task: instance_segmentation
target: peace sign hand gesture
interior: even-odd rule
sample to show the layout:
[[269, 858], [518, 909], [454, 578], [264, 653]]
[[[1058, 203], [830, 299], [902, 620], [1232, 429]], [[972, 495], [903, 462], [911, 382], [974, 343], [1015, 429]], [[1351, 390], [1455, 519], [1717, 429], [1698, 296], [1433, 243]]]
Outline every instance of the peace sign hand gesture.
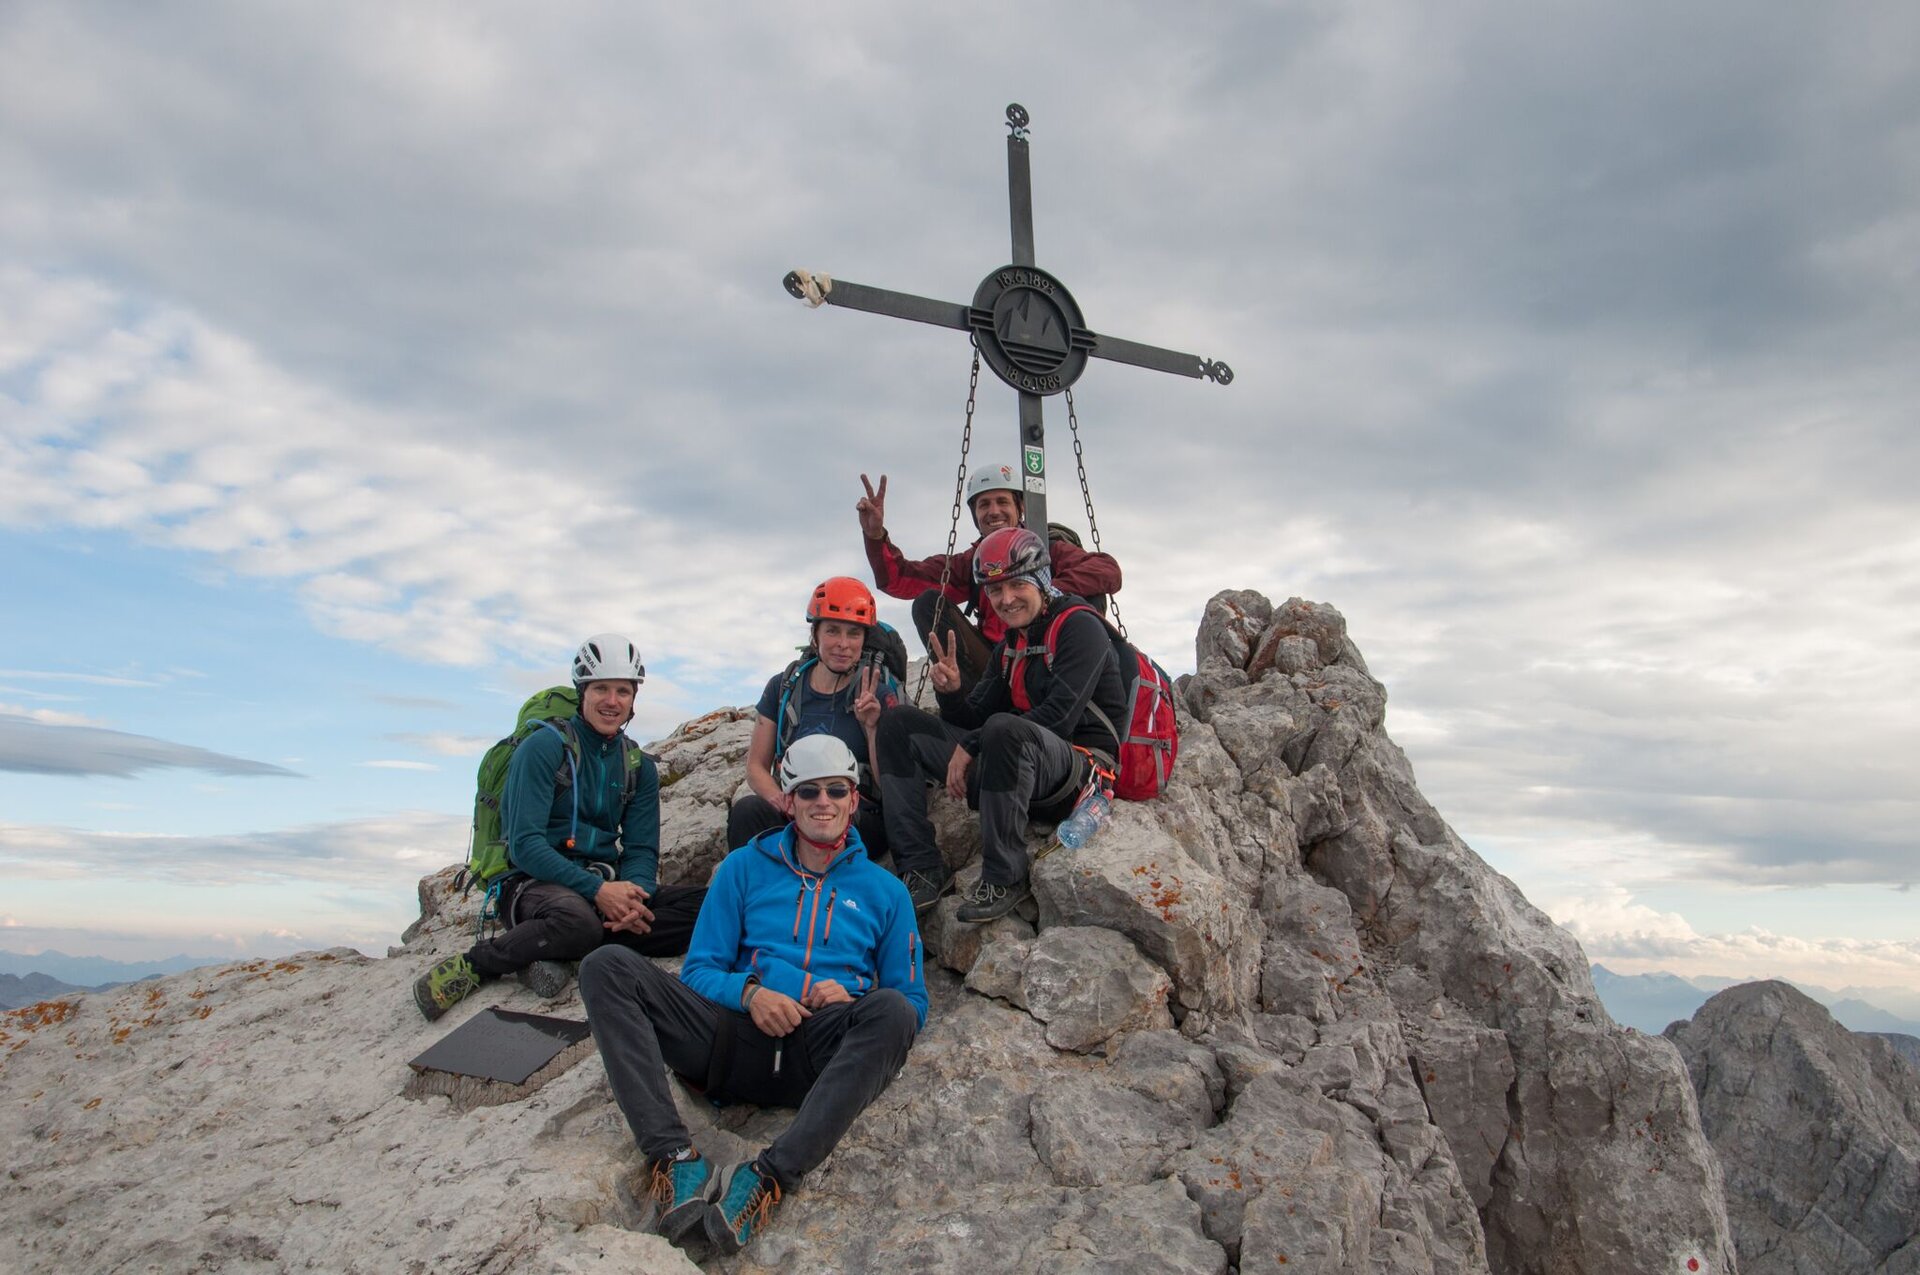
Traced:
[[869, 539], [878, 540], [885, 537], [884, 505], [887, 485], [887, 475], [881, 476], [877, 490], [868, 479], [867, 475], [861, 474], [861, 480], [867, 494], [856, 502], [856, 509], [863, 534]]
[[953, 693], [961, 689], [961, 678], [957, 661], [958, 633], [949, 634], [944, 645], [938, 632], [929, 632], [927, 641], [933, 660], [929, 667], [929, 677], [936, 691], [946, 693]]
[[863, 730], [870, 733], [875, 729], [882, 709], [878, 696], [881, 674], [878, 669], [867, 667], [859, 673], [856, 692], [852, 707], [852, 711]]

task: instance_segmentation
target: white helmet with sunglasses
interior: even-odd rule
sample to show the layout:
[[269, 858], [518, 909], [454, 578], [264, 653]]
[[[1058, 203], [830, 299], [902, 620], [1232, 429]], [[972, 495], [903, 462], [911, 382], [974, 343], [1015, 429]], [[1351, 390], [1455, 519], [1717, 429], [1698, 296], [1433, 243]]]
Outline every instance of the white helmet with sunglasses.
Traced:
[[782, 792], [790, 795], [802, 782], [842, 777], [851, 784], [858, 784], [858, 765], [852, 752], [842, 740], [830, 734], [821, 733], [801, 737], [788, 746], [778, 762], [778, 778]]

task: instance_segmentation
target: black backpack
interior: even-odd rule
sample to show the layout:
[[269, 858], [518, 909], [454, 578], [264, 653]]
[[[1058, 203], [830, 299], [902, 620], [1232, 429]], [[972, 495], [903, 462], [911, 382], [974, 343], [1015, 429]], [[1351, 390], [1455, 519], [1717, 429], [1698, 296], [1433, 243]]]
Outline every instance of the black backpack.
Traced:
[[[895, 682], [905, 686], [909, 655], [904, 640], [890, 624], [877, 620], [869, 629], [859, 662], [855, 666], [855, 675], [868, 668], [876, 668], [890, 674]], [[783, 675], [775, 721], [776, 731], [774, 754], [776, 761], [784, 751], [799, 721], [799, 707], [795, 693], [802, 678], [818, 660], [817, 654], [810, 646], [800, 658], [790, 663]], [[863, 774], [867, 767], [861, 762]]]
[[[1057, 522], [1048, 522], [1047, 529], [1049, 549], [1054, 541], [1065, 541], [1078, 548], [1084, 548], [1081, 538], [1075, 529]], [[1104, 617], [1108, 610], [1108, 594], [1086, 594], [1083, 599]]]

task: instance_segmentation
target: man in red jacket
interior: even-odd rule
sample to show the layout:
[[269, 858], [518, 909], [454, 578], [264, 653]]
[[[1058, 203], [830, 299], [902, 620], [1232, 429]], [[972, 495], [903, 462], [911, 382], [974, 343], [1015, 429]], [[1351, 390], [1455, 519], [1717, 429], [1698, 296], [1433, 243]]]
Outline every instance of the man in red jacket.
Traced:
[[[992, 646], [1005, 636], [1006, 628], [974, 582], [974, 555], [981, 541], [995, 530], [1023, 525], [1025, 506], [1018, 473], [1010, 465], [990, 464], [975, 468], [964, 491], [979, 538], [962, 553], [909, 560], [893, 543], [886, 529], [884, 507], [888, 477], [882, 475], [877, 488], [861, 474], [866, 493], [855, 505], [877, 588], [890, 596], [911, 601], [915, 628], [930, 651], [936, 610], [940, 611], [939, 633], [947, 646], [958, 640], [958, 662], [964, 696], [980, 678]], [[1088, 552], [1063, 537], [1049, 542], [1051, 579], [1058, 590], [1094, 601], [1121, 589], [1121, 568], [1112, 555]], [[946, 607], [939, 607], [943, 569], [947, 573]], [[964, 605], [978, 621], [960, 613]], [[1045, 527], [1035, 531], [1045, 539]]]

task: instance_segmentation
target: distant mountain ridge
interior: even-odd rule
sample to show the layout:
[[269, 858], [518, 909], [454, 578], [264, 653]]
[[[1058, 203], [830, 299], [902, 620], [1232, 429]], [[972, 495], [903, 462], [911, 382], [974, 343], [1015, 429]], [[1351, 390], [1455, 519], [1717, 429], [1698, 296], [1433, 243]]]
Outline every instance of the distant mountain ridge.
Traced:
[[[1726, 988], [1761, 979], [1741, 980], [1712, 976], [1689, 978], [1664, 972], [1633, 975], [1616, 974], [1601, 964], [1591, 966], [1595, 989], [1611, 1016], [1620, 1023], [1654, 1035], [1663, 1032], [1670, 1023], [1691, 1019], [1710, 997]], [[1825, 1007], [1836, 1021], [1850, 1031], [1920, 1036], [1920, 1023], [1865, 999], [1883, 990], [1850, 986], [1837, 990], [1782, 980]], [[1894, 989], [1885, 989], [1890, 994], [1899, 995]]]
[[75, 992], [93, 990], [66, 983], [41, 973], [36, 972], [25, 975], [0, 974], [0, 1011], [11, 1010]]
[[182, 954], [154, 961], [123, 962], [95, 956], [71, 956], [54, 949], [35, 954], [0, 951], [0, 975], [29, 975], [37, 973], [70, 985], [74, 989], [95, 989], [232, 961], [237, 958], [231, 955], [190, 956]]

